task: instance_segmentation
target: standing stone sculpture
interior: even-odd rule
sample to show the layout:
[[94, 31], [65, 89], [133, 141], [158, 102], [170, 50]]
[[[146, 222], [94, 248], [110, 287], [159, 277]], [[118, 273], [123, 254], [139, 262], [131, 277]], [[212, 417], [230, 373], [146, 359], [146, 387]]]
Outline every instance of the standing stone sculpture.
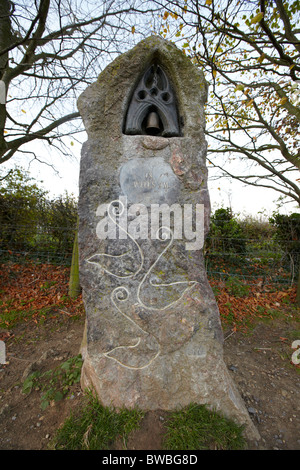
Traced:
[[259, 437], [223, 361], [223, 338], [218, 308], [207, 278], [203, 257], [203, 243], [209, 228], [210, 206], [207, 182], [204, 103], [207, 97], [207, 85], [203, 75], [174, 44], [153, 35], [115, 60], [101, 73], [96, 83], [89, 86], [79, 98], [78, 105], [88, 136], [82, 148], [79, 205], [79, 238], [80, 276], [86, 315], [86, 330], [82, 348], [84, 360], [81, 379], [82, 387], [94, 389], [103, 404], [118, 407], [171, 410], [192, 403], [205, 403], [246, 426], [247, 434], [251, 440]]

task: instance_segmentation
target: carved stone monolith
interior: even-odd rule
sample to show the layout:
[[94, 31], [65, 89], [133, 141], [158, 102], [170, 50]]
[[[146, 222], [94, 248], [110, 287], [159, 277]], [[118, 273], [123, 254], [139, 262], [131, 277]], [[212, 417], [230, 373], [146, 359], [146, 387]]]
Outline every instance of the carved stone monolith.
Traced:
[[207, 278], [203, 256], [203, 244], [209, 228], [210, 206], [207, 182], [204, 103], [207, 97], [207, 85], [203, 75], [175, 45], [157, 36], [152, 36], [115, 60], [101, 73], [97, 81], [88, 87], [79, 98], [78, 105], [88, 136], [83, 146], [80, 171], [79, 227], [80, 276], [86, 315], [86, 333], [82, 348], [84, 359], [81, 382], [83, 388], [93, 388], [103, 404], [118, 407], [171, 410], [193, 403], [205, 403], [246, 426], [248, 439], [260, 439], [223, 361], [223, 337], [218, 308]]

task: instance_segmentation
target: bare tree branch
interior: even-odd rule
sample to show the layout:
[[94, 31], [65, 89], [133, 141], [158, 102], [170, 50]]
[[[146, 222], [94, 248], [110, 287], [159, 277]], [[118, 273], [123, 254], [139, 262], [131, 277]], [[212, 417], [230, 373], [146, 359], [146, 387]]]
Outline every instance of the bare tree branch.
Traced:
[[0, 163], [8, 162], [18, 151], [24, 153], [23, 146], [35, 140], [40, 139], [53, 144], [55, 138], [63, 156], [66, 152], [62, 137], [77, 131], [74, 125], [77, 116], [76, 101], [79, 95], [87, 85], [96, 79], [104, 65], [116, 55], [126, 50], [126, 45], [134, 44], [134, 29], [139, 37], [149, 31], [149, 23], [145, 19], [148, 13], [153, 13], [157, 8], [151, 1], [133, 0], [90, 0], [86, 3], [79, 0], [20, 0], [16, 2], [8, 0], [1, 0], [2, 10], [0, 17], [0, 76], [6, 87], [7, 99], [5, 104], [0, 105]]
[[[206, 133], [209, 145], [208, 156], [213, 166], [220, 171], [219, 176], [234, 177], [246, 183], [261, 185], [267, 188], [276, 190], [299, 203], [300, 199], [299, 180], [300, 158], [300, 110], [299, 106], [300, 90], [300, 46], [299, 29], [294, 26], [300, 22], [300, 6], [295, 2], [291, 3], [278, 0], [271, 2], [264, 0], [226, 0], [222, 3], [215, 0], [201, 2], [197, 0], [188, 3], [183, 0], [169, 1], [156, 0], [167, 12], [162, 29], [164, 36], [173, 38], [184, 50], [191, 60], [204, 70], [209, 84], [209, 95], [206, 111], [207, 122]], [[235, 157], [244, 168], [244, 172], [231, 170], [220, 163], [221, 155], [229, 157], [228, 162]], [[254, 162], [259, 171], [253, 172], [244, 166], [248, 162]]]

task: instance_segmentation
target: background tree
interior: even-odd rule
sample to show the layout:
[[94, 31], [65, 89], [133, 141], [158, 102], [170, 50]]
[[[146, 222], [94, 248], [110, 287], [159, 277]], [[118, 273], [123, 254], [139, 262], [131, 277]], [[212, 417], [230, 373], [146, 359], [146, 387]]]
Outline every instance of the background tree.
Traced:
[[0, 191], [0, 252], [5, 258], [8, 253], [42, 259], [53, 260], [65, 260], [70, 262], [76, 229], [77, 213], [77, 202], [75, 198], [67, 193], [50, 200], [48, 191], [42, 188], [41, 182], [36, 182], [24, 168], [15, 168], [3, 179]]
[[8, 0], [0, 0], [0, 69], [1, 91], [5, 90], [6, 100], [0, 102], [0, 163], [8, 162], [17, 152], [38, 159], [42, 159], [32, 142], [42, 140], [65, 155], [72, 152], [63, 137], [70, 135], [74, 136], [83, 129], [76, 106], [76, 100], [82, 90], [98, 76], [106, 61], [111, 59], [132, 44], [133, 37], [139, 18], [143, 18], [143, 25], [148, 3], [138, 0], [101, 0], [20, 0], [16, 2]]
[[49, 239], [53, 239], [53, 247], [52, 251], [58, 253], [69, 253], [73, 245], [76, 228], [77, 214], [77, 200], [66, 192], [66, 193], [55, 198], [45, 201], [43, 219], [42, 223], [44, 235]]
[[275, 227], [275, 232], [274, 237], [279, 243], [281, 247], [283, 252], [288, 259], [292, 265], [294, 272], [297, 272], [300, 265], [300, 213], [293, 213], [289, 215], [276, 213], [273, 213], [273, 215], [270, 219], [270, 223]]
[[[164, 7], [162, 33], [164, 37], [177, 41], [195, 63], [203, 69], [210, 86], [210, 92], [206, 112], [207, 117], [208, 157], [211, 164], [217, 170], [216, 177], [231, 177], [251, 185], [274, 189], [286, 200], [293, 201], [300, 205], [299, 171], [300, 167], [299, 134], [300, 108], [300, 0], [291, 1], [275, 0], [193, 0], [188, 2], [180, 1], [155, 2]], [[247, 165], [241, 167], [241, 161]]]
[[0, 252], [17, 251], [31, 251], [36, 245], [37, 230], [42, 218], [41, 215], [46, 200], [47, 192], [43, 189], [30, 177], [29, 173], [20, 168], [16, 168], [8, 173], [0, 189]]

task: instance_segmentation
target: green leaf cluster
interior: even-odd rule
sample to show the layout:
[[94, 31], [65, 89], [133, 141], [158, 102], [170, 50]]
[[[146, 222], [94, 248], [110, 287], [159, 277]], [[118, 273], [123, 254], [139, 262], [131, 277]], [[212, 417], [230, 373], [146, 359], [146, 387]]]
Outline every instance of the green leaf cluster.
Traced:
[[236, 220], [230, 208], [220, 208], [215, 211], [211, 218], [210, 232], [207, 241], [207, 248], [212, 249], [216, 251], [240, 253], [244, 253], [246, 250], [246, 242], [241, 224]]
[[45, 372], [35, 371], [27, 377], [23, 383], [22, 390], [23, 394], [29, 394], [34, 390], [41, 392], [41, 407], [44, 411], [48, 407], [51, 401], [57, 402], [63, 399], [67, 394], [71, 386], [80, 381], [81, 369], [83, 361], [81, 355], [79, 355], [70, 358], [55, 369], [51, 369]]

